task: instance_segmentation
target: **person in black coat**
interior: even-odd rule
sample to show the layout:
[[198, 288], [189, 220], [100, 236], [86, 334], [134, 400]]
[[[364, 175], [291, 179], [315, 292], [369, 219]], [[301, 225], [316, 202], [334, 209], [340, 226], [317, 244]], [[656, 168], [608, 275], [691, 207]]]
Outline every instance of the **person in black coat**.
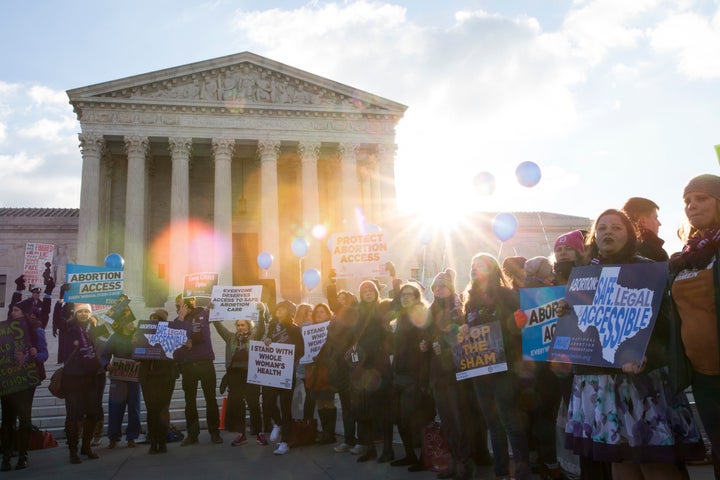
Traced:
[[91, 448], [95, 425], [98, 419], [97, 391], [98, 373], [100, 369], [100, 363], [94, 339], [91, 330], [92, 326], [91, 317], [92, 311], [89, 304], [76, 304], [72, 318], [68, 321], [62, 340], [64, 344], [63, 351], [68, 352], [66, 356], [58, 359], [64, 363], [62, 389], [65, 396], [66, 417], [65, 428], [71, 463], [76, 464], [83, 463], [78, 454], [79, 430], [82, 423], [82, 445], [79, 453], [90, 459], [100, 458]]

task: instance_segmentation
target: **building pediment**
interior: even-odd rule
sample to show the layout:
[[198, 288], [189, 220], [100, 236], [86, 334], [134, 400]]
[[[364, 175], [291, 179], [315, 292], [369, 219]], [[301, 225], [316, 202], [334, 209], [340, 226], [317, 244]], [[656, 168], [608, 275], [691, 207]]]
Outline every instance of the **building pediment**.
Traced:
[[392, 101], [248, 52], [199, 62], [71, 90], [67, 92], [71, 102], [78, 112], [91, 104], [135, 106], [146, 108], [150, 106], [233, 110], [250, 108], [256, 109], [307, 111], [358, 114], [388, 115], [400, 119], [407, 107]]

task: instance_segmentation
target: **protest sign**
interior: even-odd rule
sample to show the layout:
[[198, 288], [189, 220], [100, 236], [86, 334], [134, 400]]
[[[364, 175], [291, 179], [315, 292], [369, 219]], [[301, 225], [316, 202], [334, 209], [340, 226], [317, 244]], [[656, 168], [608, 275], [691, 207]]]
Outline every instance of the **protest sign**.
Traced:
[[549, 361], [614, 368], [621, 368], [623, 364], [630, 362], [641, 364], [659, 311], [668, 273], [667, 262], [605, 266], [595, 265], [574, 268], [569, 280], [565, 299], [571, 308], [571, 312], [559, 318], [554, 339], [547, 357]]
[[205, 299], [204, 303], [199, 301], [196, 304], [201, 305], [206, 304], [211, 298], [213, 288], [218, 282], [218, 273], [207, 272], [189, 274], [184, 276], [184, 285], [182, 297], [185, 298], [195, 297], [197, 299]]
[[262, 285], [255, 285], [251, 286], [213, 286], [211, 299], [212, 307], [209, 314], [209, 321], [234, 320], [249, 320], [257, 322], [259, 315], [257, 308], [257, 303], [261, 301], [262, 289]]
[[25, 356], [29, 356], [28, 347], [28, 327], [22, 322], [18, 320], [0, 321], [0, 395], [15, 393], [39, 385], [41, 381], [36, 363], [26, 358], [26, 362], [19, 363], [15, 352], [23, 352]]
[[477, 326], [470, 327], [466, 333], [458, 332], [458, 343], [452, 348], [453, 356], [457, 369], [456, 380], [460, 381], [469, 378], [500, 372], [508, 370], [500, 322], [496, 320], [491, 322]]
[[125, 381], [138, 382], [138, 376], [140, 363], [133, 360], [114, 357], [109, 364], [113, 367], [110, 370], [109, 378], [112, 379]]
[[103, 320], [107, 321], [116, 332], [121, 327], [128, 323], [134, 322], [136, 318], [129, 306], [130, 300], [126, 295], [120, 295], [113, 304], [103, 315]]
[[74, 264], [67, 264], [66, 271], [66, 282], [70, 284], [70, 288], [65, 294], [64, 298], [66, 302], [80, 303], [88, 303], [100, 305], [108, 305], [114, 303], [123, 292], [124, 281], [123, 271], [99, 266], [78, 265]]
[[134, 347], [133, 354], [133, 359], [140, 360], [144, 359], [155, 360], [173, 360], [173, 353], [187, 342], [187, 333], [185, 329], [181, 328], [174, 328], [170, 326], [170, 322], [158, 322], [147, 320], [140, 320], [134, 335], [133, 342]]
[[559, 301], [563, 299], [565, 294], [565, 286], [552, 286], [554, 287], [530, 288], [520, 289], [520, 308], [527, 318], [527, 322], [523, 327], [521, 332], [522, 338], [522, 350], [524, 358], [536, 361], [545, 361], [551, 343], [554, 336], [558, 318], [557, 313]]
[[249, 361], [247, 383], [287, 389], [291, 389], [293, 380], [294, 370], [294, 356], [295, 346], [291, 344], [277, 343], [271, 343], [268, 347], [261, 341], [250, 340]]
[[55, 245], [40, 243], [26, 242], [23, 273], [25, 277], [26, 282], [32, 285], [39, 285], [45, 283], [43, 274], [46, 269], [45, 263], [53, 263]]
[[336, 270], [336, 278], [352, 278], [381, 276], [386, 274], [385, 265], [390, 259], [388, 252], [388, 241], [383, 231], [364, 234], [338, 233], [331, 236], [329, 247], [332, 253], [332, 267]]
[[300, 359], [299, 364], [305, 364], [312, 363], [327, 339], [327, 334], [330, 321], [309, 325], [302, 326], [302, 334], [304, 342], [304, 356]]

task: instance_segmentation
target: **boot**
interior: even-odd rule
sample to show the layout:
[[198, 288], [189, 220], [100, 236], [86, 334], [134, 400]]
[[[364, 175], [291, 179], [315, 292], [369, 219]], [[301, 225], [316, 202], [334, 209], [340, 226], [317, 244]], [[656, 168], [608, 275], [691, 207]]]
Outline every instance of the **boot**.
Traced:
[[326, 408], [318, 411], [321, 420], [322, 434], [319, 443], [326, 444], [335, 443], [336, 440], [335, 435], [335, 429], [337, 413], [337, 408]]
[[0, 465], [0, 471], [9, 471], [12, 469], [11, 462], [11, 452], [6, 452], [4, 453], [3, 454], [2, 461]]
[[79, 464], [83, 462], [78, 455], [78, 441], [79, 433], [78, 424], [73, 421], [66, 421], [65, 425], [66, 439], [69, 450], [69, 456], [71, 464]]
[[19, 470], [27, 468], [28, 464], [28, 452], [30, 433], [27, 429], [21, 427], [18, 431], [17, 437], [18, 447], [18, 460], [15, 469]]
[[82, 446], [80, 452], [81, 454], [86, 456], [90, 459], [97, 459], [100, 457], [95, 453], [93, 452], [91, 447], [93, 439], [95, 422], [87, 420], [83, 423]]

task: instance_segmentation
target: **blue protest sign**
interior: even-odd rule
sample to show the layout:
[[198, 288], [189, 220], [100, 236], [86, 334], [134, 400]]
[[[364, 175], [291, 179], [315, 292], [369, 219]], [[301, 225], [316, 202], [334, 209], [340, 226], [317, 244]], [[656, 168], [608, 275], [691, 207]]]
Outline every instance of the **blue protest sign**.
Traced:
[[557, 309], [559, 302], [565, 295], [565, 286], [555, 286], [551, 287], [520, 289], [520, 308], [527, 317], [527, 321], [521, 332], [523, 357], [538, 361], [545, 361], [553, 338], [554, 338], [557, 321]]
[[627, 361], [641, 364], [660, 308], [668, 273], [667, 262], [602, 266], [596, 265], [574, 268], [569, 280], [565, 299], [572, 311], [558, 319], [555, 336], [548, 355], [549, 361], [614, 368], [621, 368]]
[[64, 301], [76, 303], [88, 303], [98, 305], [109, 305], [114, 303], [123, 292], [124, 280], [123, 271], [106, 267], [70, 264], [66, 265], [66, 282], [70, 284], [70, 288], [65, 294]]

